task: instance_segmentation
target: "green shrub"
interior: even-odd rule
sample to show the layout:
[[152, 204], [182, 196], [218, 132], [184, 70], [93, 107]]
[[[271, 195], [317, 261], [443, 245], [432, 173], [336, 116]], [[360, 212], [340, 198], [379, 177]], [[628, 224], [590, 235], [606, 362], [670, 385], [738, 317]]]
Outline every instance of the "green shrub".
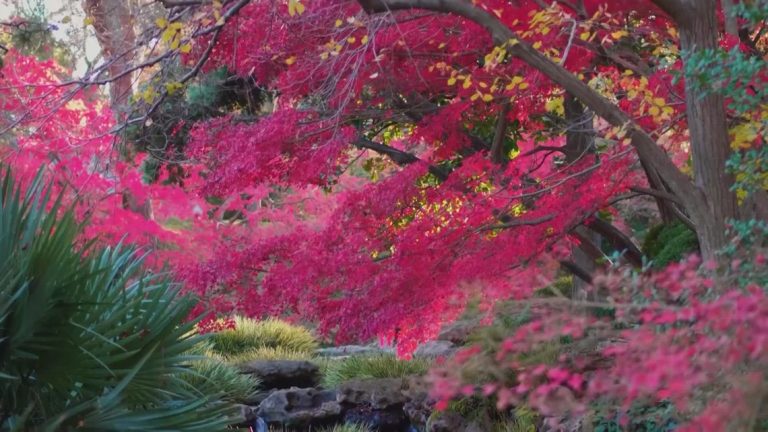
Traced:
[[190, 385], [192, 390], [202, 395], [222, 392], [222, 398], [233, 402], [242, 403], [255, 393], [259, 384], [258, 379], [248, 374], [242, 374], [238, 368], [226, 362], [223, 358], [207, 356], [190, 363], [190, 370], [183, 375], [184, 380]]
[[24, 192], [16, 186], [7, 170], [0, 182], [0, 390], [0, 430], [81, 431], [225, 431], [228, 425], [239, 420], [234, 405], [221, 401], [221, 391], [187, 381], [190, 362], [197, 360], [187, 353], [203, 340], [193, 332], [196, 322], [184, 322], [196, 303], [164, 278], [143, 272], [141, 256], [135, 250], [121, 246], [100, 250], [76, 242], [81, 224], [76, 223], [71, 210], [62, 208], [61, 200], [51, 200], [50, 188], [43, 187], [38, 177]]
[[519, 407], [514, 410], [512, 419], [508, 419], [496, 422], [492, 427], [493, 432], [536, 432], [538, 416], [535, 412], [526, 407]]
[[654, 267], [661, 268], [673, 262], [679, 261], [687, 254], [694, 252], [699, 248], [696, 234], [686, 226], [679, 222], [667, 225], [663, 224], [652, 228], [647, 235], [643, 247], [643, 251], [647, 256], [653, 260]]
[[634, 406], [625, 414], [628, 418], [625, 425], [619, 420], [619, 415], [607, 416], [599, 416], [593, 421], [594, 432], [618, 432], [622, 431], [637, 432], [671, 432], [677, 429], [679, 421], [678, 414], [673, 405], [667, 402], [661, 402], [652, 406]]
[[270, 319], [259, 321], [242, 317], [235, 317], [235, 329], [230, 329], [211, 334], [212, 348], [215, 352], [227, 357], [238, 356], [246, 352], [264, 348], [281, 349], [292, 352], [313, 353], [318, 346], [316, 339], [308, 329], [276, 319]]
[[323, 373], [323, 385], [329, 388], [335, 387], [344, 382], [352, 379], [365, 378], [399, 378], [414, 375], [424, 375], [430, 367], [430, 362], [424, 359], [402, 360], [393, 355], [377, 355], [373, 356], [354, 356], [339, 360], [330, 360], [320, 365]]

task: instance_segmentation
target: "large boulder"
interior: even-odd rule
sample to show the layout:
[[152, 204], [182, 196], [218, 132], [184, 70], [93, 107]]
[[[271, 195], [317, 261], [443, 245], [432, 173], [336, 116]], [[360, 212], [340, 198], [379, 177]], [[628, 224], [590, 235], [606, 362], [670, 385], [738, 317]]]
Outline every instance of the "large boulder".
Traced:
[[328, 425], [338, 421], [341, 416], [341, 406], [337, 401], [336, 391], [320, 390], [312, 388], [289, 388], [291, 389], [276, 390], [261, 402], [256, 414], [268, 424], [294, 428], [313, 428]]
[[426, 358], [451, 357], [457, 351], [457, 347], [451, 341], [434, 340], [436, 341], [427, 341], [419, 346], [414, 353], [414, 357]]
[[362, 355], [363, 356], [378, 355], [386, 353], [390, 351], [372, 346], [350, 345], [344, 345], [342, 346], [316, 349], [316, 354], [321, 357], [331, 357], [336, 358]]
[[294, 387], [305, 388], [314, 387], [318, 385], [320, 381], [320, 374], [319, 367], [312, 362], [300, 360], [267, 360], [263, 361], [254, 361], [242, 364], [238, 366], [242, 373], [251, 374], [259, 378], [261, 382], [261, 387], [265, 389], [282, 389]]
[[407, 400], [407, 396], [403, 393], [407, 388], [407, 383], [402, 378], [383, 378], [379, 379], [365, 379], [351, 380], [342, 384], [338, 390], [337, 397], [337, 402], [348, 405], [363, 405], [368, 406], [375, 410], [384, 410], [394, 407], [401, 407]]
[[347, 409], [344, 414], [343, 419], [345, 423], [354, 424], [366, 425], [369, 430], [380, 432], [404, 432], [408, 430], [409, 423], [402, 409], [396, 407], [387, 409], [372, 409], [370, 406], [362, 405]]

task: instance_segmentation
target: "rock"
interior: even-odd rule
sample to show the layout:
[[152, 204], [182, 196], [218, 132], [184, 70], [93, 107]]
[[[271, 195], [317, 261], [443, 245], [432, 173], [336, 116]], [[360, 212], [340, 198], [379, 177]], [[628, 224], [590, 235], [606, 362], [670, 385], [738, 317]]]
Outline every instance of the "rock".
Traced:
[[434, 410], [434, 401], [429, 398], [427, 394], [421, 394], [413, 397], [409, 397], [409, 400], [403, 405], [403, 411], [411, 424], [417, 426], [422, 429], [425, 427]]
[[337, 396], [335, 391], [319, 390], [312, 388], [289, 388], [291, 389], [278, 390], [269, 395], [260, 405], [256, 414], [270, 425], [279, 425], [287, 427], [302, 427], [306, 428], [324, 426], [338, 421], [341, 415], [341, 406], [336, 400]]
[[345, 357], [359, 355], [371, 355], [384, 354], [388, 351], [375, 347], [371, 346], [349, 345], [344, 346], [316, 349], [316, 355], [323, 357]]
[[236, 405], [240, 412], [238, 419], [239, 423], [234, 426], [242, 428], [246, 428], [251, 426], [256, 421], [257, 417], [252, 407], [245, 405]]
[[449, 324], [445, 325], [439, 334], [436, 340], [443, 341], [448, 341], [458, 345], [462, 345], [466, 343], [471, 333], [480, 326], [480, 322], [476, 318], [471, 320], [459, 320]]
[[429, 427], [427, 432], [457, 432], [464, 431], [467, 427], [469, 423], [464, 417], [457, 413], [448, 411], [449, 412], [443, 412], [431, 419], [429, 423]]
[[350, 405], [366, 405], [375, 410], [384, 410], [392, 407], [401, 406], [408, 400], [403, 391], [406, 387], [404, 379], [398, 378], [383, 378], [377, 379], [353, 380], [343, 383], [338, 390], [337, 399], [339, 403]]
[[457, 351], [457, 347], [450, 341], [445, 341], [438, 340], [434, 341], [428, 341], [419, 346], [414, 353], [414, 357], [431, 358], [446, 357], [450, 357]]
[[242, 373], [251, 374], [258, 377], [261, 381], [261, 387], [267, 389], [283, 389], [293, 387], [305, 388], [317, 386], [320, 381], [320, 374], [319, 367], [315, 364], [311, 362], [301, 360], [297, 361], [291, 360], [276, 360], [272, 361], [254, 361], [242, 364], [238, 366]]
[[271, 390], [269, 391], [265, 391], [255, 392], [243, 401], [243, 403], [249, 406], [257, 406], [275, 390]]
[[398, 408], [394, 408], [386, 410], [377, 410], [373, 409], [368, 406], [357, 406], [346, 411], [343, 417], [345, 423], [360, 424], [367, 425], [371, 430], [379, 432], [402, 432], [406, 430], [409, 424], [403, 411]]
[[483, 426], [479, 423], [475, 421], [470, 421], [459, 414], [454, 412], [444, 412], [433, 418], [430, 423], [427, 432], [487, 432], [489, 425]]

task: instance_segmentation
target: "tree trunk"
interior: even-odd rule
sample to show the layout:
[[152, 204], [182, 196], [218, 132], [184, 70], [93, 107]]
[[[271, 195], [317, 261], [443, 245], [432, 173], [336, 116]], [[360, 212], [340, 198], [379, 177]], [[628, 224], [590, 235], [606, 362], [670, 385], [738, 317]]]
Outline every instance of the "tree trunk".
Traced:
[[[726, 224], [728, 220], [737, 218], [737, 202], [735, 193], [730, 190], [734, 180], [726, 173], [726, 162], [731, 153], [727, 128], [724, 99], [722, 95], [712, 94], [705, 96], [691, 86], [686, 86], [686, 93], [688, 126], [691, 140], [695, 186], [704, 193], [707, 207], [706, 212], [695, 212], [690, 215], [696, 224], [703, 257], [713, 258], [716, 251], [726, 245]], [[696, 0], [686, 1], [681, 13], [673, 15], [679, 26], [681, 50], [687, 53], [718, 47], [717, 0]]]
[[[109, 63], [108, 70], [110, 77], [116, 77], [132, 67], [135, 54], [136, 35], [134, 29], [134, 19], [127, 0], [85, 0], [84, 7], [86, 14], [93, 20], [93, 26], [103, 54], [105, 61]], [[112, 108], [118, 121], [122, 121], [127, 111], [132, 89], [133, 74], [128, 73], [116, 79], [110, 83], [110, 99]]]

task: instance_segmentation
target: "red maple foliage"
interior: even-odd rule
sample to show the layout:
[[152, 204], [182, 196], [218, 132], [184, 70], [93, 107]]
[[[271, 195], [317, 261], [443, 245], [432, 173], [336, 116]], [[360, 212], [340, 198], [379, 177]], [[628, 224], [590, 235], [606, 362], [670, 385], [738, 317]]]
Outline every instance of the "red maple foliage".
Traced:
[[[62, 85], [63, 69], [10, 51], [4, 59], [0, 104], [11, 116], [4, 130], [14, 130], [14, 141], [2, 147], [2, 159], [28, 180], [41, 168], [89, 222], [84, 236], [107, 242], [131, 241], [152, 250], [155, 267], [168, 266], [211, 314], [288, 315], [317, 322], [319, 331], [339, 341], [382, 339], [396, 342], [399, 353], [408, 356], [420, 342], [436, 337], [442, 325], [458, 317], [471, 300], [479, 298], [485, 311], [501, 300], [529, 301], [537, 289], [551, 283], [562, 264], [587, 243], [579, 231], [596, 220], [622, 222], [614, 204], [652, 185], [654, 172], [641, 164], [626, 130], [595, 118], [539, 69], [509, 54], [520, 40], [494, 41], [485, 29], [468, 18], [412, 10], [369, 16], [357, 2], [320, 0], [308, 3], [251, 1], [215, 35], [201, 36], [184, 58], [194, 65], [216, 40], [203, 71], [225, 66], [278, 93], [273, 111], [248, 124], [235, 113], [196, 124], [189, 134], [184, 184], [143, 183], [137, 169], [141, 161], [122, 159], [113, 154], [112, 115], [91, 89]], [[671, 400], [682, 410], [698, 388], [726, 384], [765, 361], [766, 337], [752, 337], [751, 329], [765, 329], [768, 312], [762, 287], [715, 278], [693, 259], [634, 281], [611, 274], [595, 278], [592, 286], [605, 288], [620, 320], [631, 325], [620, 332], [591, 315], [556, 309], [523, 326], [502, 345], [496, 362], [518, 374], [514, 387], [491, 384], [481, 390], [505, 405], [526, 402], [546, 414], [558, 414], [557, 406], [577, 413], [585, 401], [610, 395], [629, 403], [646, 397]], [[476, 5], [549, 59], [614, 103], [635, 124], [670, 152], [674, 165], [685, 170], [689, 162], [684, 81], [673, 78], [682, 69], [676, 26], [650, 2], [557, 2], [542, 8], [541, 2], [488, 0]], [[596, 331], [617, 338], [600, 352], [611, 364], [596, 371], [570, 357], [557, 364], [521, 368], [513, 353], [560, 336], [582, 339]], [[434, 392], [444, 399], [475, 390], [450, 374], [439, 379]], [[727, 430], [715, 405], [703, 416], [690, 416], [707, 430]], [[222, 15], [215, 1], [209, 15]]]

